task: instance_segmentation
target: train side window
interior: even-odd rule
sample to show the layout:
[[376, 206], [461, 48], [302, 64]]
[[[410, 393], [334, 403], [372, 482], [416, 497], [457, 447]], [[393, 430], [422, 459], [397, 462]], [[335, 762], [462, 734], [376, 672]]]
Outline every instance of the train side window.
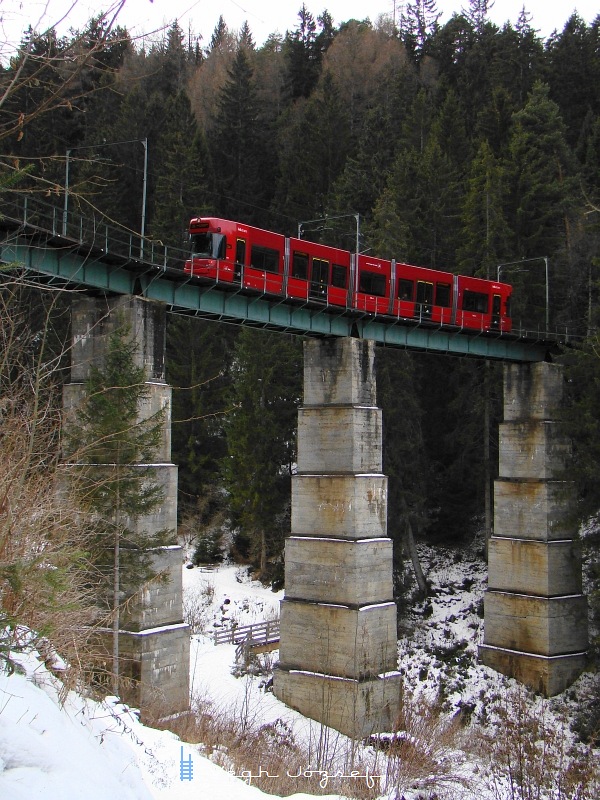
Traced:
[[501, 311], [501, 295], [494, 294], [492, 302], [492, 315], [500, 315]]
[[463, 297], [463, 301], [462, 306], [463, 310], [478, 313], [488, 313], [489, 299], [487, 294], [465, 290]]
[[226, 256], [226, 237], [221, 234], [213, 234], [213, 249], [214, 247], [213, 257], [217, 259], [224, 259]]
[[346, 267], [342, 265], [332, 264], [332, 269], [331, 286], [338, 288], [347, 288], [347, 278], [348, 272]]
[[251, 250], [251, 266], [256, 269], [268, 272], [277, 273], [279, 269], [280, 254], [277, 250], [259, 245], [252, 245]]
[[308, 254], [294, 251], [292, 261], [292, 277], [300, 279], [307, 280], [308, 274]]
[[442, 283], [436, 283], [436, 305], [442, 307], [450, 307], [451, 288], [450, 284]]
[[384, 297], [386, 294], [386, 276], [364, 270], [361, 270], [359, 277], [359, 286], [358, 291], [362, 293]]
[[240, 264], [245, 264], [246, 245], [246, 241], [243, 239], [237, 239], [236, 248], [235, 261]]
[[417, 293], [416, 302], [420, 304], [433, 304], [433, 283], [421, 281], [417, 281]]
[[410, 280], [406, 279], [400, 279], [398, 285], [398, 298], [401, 300], [412, 301], [414, 297], [414, 282]]

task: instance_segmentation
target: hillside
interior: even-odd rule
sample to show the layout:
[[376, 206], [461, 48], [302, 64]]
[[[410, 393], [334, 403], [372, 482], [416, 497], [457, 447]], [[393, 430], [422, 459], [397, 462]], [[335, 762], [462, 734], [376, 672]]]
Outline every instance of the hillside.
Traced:
[[[185, 602], [189, 619], [204, 632], [193, 635], [190, 679], [196, 719], [178, 730], [190, 743], [183, 743], [172, 733], [141, 725], [135, 712], [109, 697], [102, 704], [72, 692], [65, 695], [58, 680], [46, 669], [35, 651], [17, 656], [18, 672], [0, 679], [0, 796], [5, 800], [45, 798], [108, 800], [176, 800], [201, 796], [239, 800], [271, 794], [305, 800], [312, 793], [393, 800], [457, 799], [477, 796], [482, 800], [512, 800], [517, 797], [596, 800], [600, 793], [597, 752], [577, 745], [570, 726], [592, 679], [588, 674], [563, 695], [546, 702], [527, 693], [516, 684], [475, 663], [486, 574], [479, 540], [466, 550], [420, 548], [433, 596], [406, 612], [399, 644], [399, 665], [405, 677], [405, 712], [389, 757], [375, 750], [373, 741], [357, 748], [344, 737], [304, 718], [281, 704], [269, 690], [269, 678], [277, 653], [258, 656], [249, 672], [234, 668], [235, 646], [213, 644], [212, 631], [232, 623], [245, 624], [274, 617], [282, 596], [249, 579], [245, 569], [230, 564], [214, 570], [184, 569]], [[182, 756], [185, 770], [192, 764], [192, 780], [181, 780]], [[382, 737], [387, 748], [392, 736]]]

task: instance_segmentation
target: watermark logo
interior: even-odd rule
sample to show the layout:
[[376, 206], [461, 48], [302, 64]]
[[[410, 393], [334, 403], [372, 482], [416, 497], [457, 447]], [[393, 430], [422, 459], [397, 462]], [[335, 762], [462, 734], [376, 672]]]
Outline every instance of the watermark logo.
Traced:
[[[299, 768], [294, 771], [286, 770], [287, 777], [297, 780], [316, 779], [321, 789], [325, 789], [333, 782], [343, 780], [362, 780], [368, 788], [375, 788], [377, 780], [382, 779], [381, 775], [371, 773], [367, 767], [363, 773], [359, 770], [352, 770], [348, 772], [341, 770], [331, 772], [321, 769], [305, 769]], [[257, 771], [249, 770], [243, 770], [237, 774], [235, 770], [231, 769], [229, 773], [242, 780], [249, 785], [260, 779], [275, 779], [281, 777], [270, 773], [260, 765]], [[192, 781], [194, 777], [192, 756], [184, 757], [184, 747], [181, 745], [180, 768], [180, 781]]]
[[180, 768], [180, 781], [193, 781], [193, 766], [192, 757], [190, 754], [187, 759], [184, 759], [184, 749], [181, 745]]

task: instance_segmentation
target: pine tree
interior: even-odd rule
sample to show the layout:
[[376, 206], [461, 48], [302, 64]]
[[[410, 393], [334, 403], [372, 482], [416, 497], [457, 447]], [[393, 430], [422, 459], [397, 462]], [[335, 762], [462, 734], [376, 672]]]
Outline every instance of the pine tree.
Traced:
[[239, 33], [238, 38], [238, 46], [245, 49], [253, 51], [255, 49], [255, 45], [251, 30], [247, 21], [245, 21], [242, 26]]
[[228, 27], [222, 15], [220, 15], [216, 26], [213, 31], [207, 51], [209, 53], [216, 49], [220, 49], [228, 44], [229, 32]]
[[415, 2], [407, 2], [406, 11], [402, 14], [400, 30], [402, 40], [416, 63], [421, 62], [427, 53], [431, 37], [436, 33], [441, 13], [438, 9], [435, 0], [415, 0]]
[[280, 171], [277, 199], [277, 208], [293, 217], [310, 218], [321, 215], [334, 193], [334, 185], [344, 166], [350, 147], [350, 126], [346, 109], [329, 73], [325, 73], [320, 84], [307, 102], [290, 110], [286, 134], [281, 140]]
[[546, 52], [547, 72], [546, 80], [550, 86], [550, 96], [559, 106], [562, 117], [567, 125], [566, 134], [569, 143], [573, 148], [577, 145], [588, 111], [598, 114], [600, 106], [600, 26], [597, 19], [590, 27], [574, 12], [567, 21], [562, 32], [551, 37], [548, 43]]
[[[167, 380], [173, 388], [172, 425], [172, 447], [173, 459], [178, 465], [179, 508], [182, 516], [195, 516], [201, 507], [206, 509], [205, 517], [211, 516], [211, 508], [207, 506], [207, 499], [216, 497], [220, 488], [220, 466], [226, 451], [224, 420], [229, 408], [228, 398], [233, 345], [237, 331], [234, 327], [207, 321], [180, 316], [172, 316], [167, 327]], [[197, 524], [202, 525], [207, 519], [199, 518]]]
[[509, 91], [501, 86], [495, 86], [492, 91], [491, 97], [487, 103], [479, 109], [474, 130], [475, 135], [486, 140], [496, 158], [506, 154], [513, 122], [513, 118], [516, 108]]
[[[557, 105], [549, 97], [549, 87], [537, 82], [524, 108], [514, 114], [514, 128], [510, 143], [510, 161], [507, 165], [511, 178], [511, 194], [508, 220], [514, 232], [514, 250], [520, 258], [552, 257], [560, 250], [565, 251], [567, 260], [570, 247], [570, 216], [576, 189], [574, 160], [566, 141], [564, 125]], [[525, 301], [520, 311], [527, 324], [544, 324], [544, 281], [542, 270], [538, 268], [537, 273], [513, 272], [513, 281], [519, 288], [519, 294]], [[565, 275], [565, 281], [572, 281], [574, 276]], [[557, 274], [553, 286], [558, 287]], [[520, 280], [524, 275], [528, 276], [526, 281]]]
[[302, 97], [309, 97], [319, 78], [322, 54], [317, 41], [317, 26], [313, 16], [303, 4], [298, 14], [299, 23], [295, 30], [286, 34], [284, 45], [284, 52], [287, 63], [286, 87], [288, 96], [292, 101]]
[[495, 158], [488, 143], [483, 141], [472, 164], [468, 188], [463, 205], [461, 245], [457, 254], [460, 273], [492, 279], [496, 278], [496, 267], [503, 260], [507, 259], [509, 251], [510, 232], [504, 214], [507, 193], [506, 176], [501, 166]]
[[149, 531], [144, 528], [144, 519], [162, 503], [162, 487], [155, 481], [151, 465], [162, 436], [164, 409], [145, 419], [140, 419], [140, 405], [147, 395], [145, 369], [136, 364], [137, 344], [132, 340], [130, 331], [123, 327], [110, 335], [103, 367], [92, 366], [85, 387], [85, 399], [69, 422], [65, 443], [69, 466], [70, 485], [75, 492], [82, 506], [97, 518], [96, 542], [92, 547], [91, 559], [102, 581], [98, 596], [111, 611], [113, 636], [113, 686], [116, 693], [119, 688], [119, 630], [123, 601], [135, 594], [142, 583], [153, 576], [149, 548], [165, 544], [169, 531]]
[[208, 150], [204, 136], [198, 130], [186, 94], [181, 92], [165, 102], [165, 125], [158, 146], [161, 157], [156, 168], [156, 197], [153, 207], [153, 217], [150, 231], [153, 237], [163, 242], [178, 247], [185, 247], [188, 241], [187, 232], [189, 217], [202, 213], [207, 207], [211, 174]]
[[394, 564], [394, 587], [396, 600], [404, 594], [404, 553], [408, 554], [411, 559], [420, 591], [426, 594], [427, 588], [416, 550], [416, 538], [426, 530], [428, 521], [427, 504], [427, 490], [428, 458], [425, 450], [422, 426], [424, 421], [420, 399], [417, 372], [412, 355], [382, 348], [378, 353], [377, 368], [378, 402], [382, 409], [384, 434], [383, 441], [383, 470], [388, 479], [388, 534], [393, 542]]
[[224, 419], [228, 453], [224, 461], [224, 473], [233, 525], [239, 530], [236, 540], [238, 551], [250, 558], [262, 580], [273, 578], [275, 566], [281, 567], [284, 537], [289, 528], [290, 498], [290, 476], [295, 457], [295, 433], [297, 422], [297, 409], [301, 392], [301, 352], [299, 338], [276, 333], [269, 333], [243, 328], [236, 343], [232, 373], [231, 404], [233, 408]]
[[[566, 368], [566, 395], [563, 407], [563, 432], [572, 446], [571, 456], [565, 470], [564, 479], [575, 487], [568, 508], [571, 524], [586, 532], [582, 544], [584, 551], [584, 560], [587, 564], [588, 592], [592, 633], [590, 655], [597, 666], [600, 662], [600, 550], [600, 529], [599, 522], [600, 496], [598, 480], [600, 465], [600, 370], [600, 341], [597, 328], [589, 334], [579, 347], [568, 354]], [[580, 732], [593, 739], [597, 734], [600, 717], [600, 687], [596, 686], [591, 702], [581, 704], [578, 723]], [[597, 309], [593, 319], [597, 326]]]
[[219, 93], [217, 113], [209, 139], [210, 148], [214, 163], [219, 165], [215, 173], [215, 181], [219, 197], [219, 208], [222, 215], [232, 219], [239, 219], [249, 223], [260, 222], [260, 207], [266, 205], [264, 198], [265, 182], [261, 173], [263, 166], [268, 174], [265, 143], [266, 132], [261, 130], [259, 108], [253, 76], [253, 71], [246, 48], [239, 47], [228, 73], [227, 81]]
[[483, 435], [484, 431], [484, 406], [483, 399], [484, 363], [438, 356], [423, 355], [419, 360], [419, 377], [423, 409], [423, 434], [430, 467], [426, 501], [431, 512], [427, 534], [439, 541], [460, 541], [475, 531], [479, 523], [476, 518], [483, 508], [485, 483]]
[[471, 23], [476, 33], [480, 35], [483, 31], [488, 20], [489, 11], [491, 10], [494, 5], [493, 0], [469, 0], [469, 7], [468, 11], [463, 12], [466, 17]]

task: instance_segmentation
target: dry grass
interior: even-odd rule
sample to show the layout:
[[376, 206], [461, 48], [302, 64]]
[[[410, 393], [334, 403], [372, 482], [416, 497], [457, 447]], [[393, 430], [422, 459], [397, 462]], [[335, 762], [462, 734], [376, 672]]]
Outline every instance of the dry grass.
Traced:
[[[364, 758], [358, 757], [352, 742], [334, 732], [336, 741], [329, 764], [316, 765], [314, 743], [319, 737], [320, 726], [315, 722], [306, 743], [300, 740], [287, 722], [280, 718], [263, 724], [261, 707], [251, 691], [252, 678], [244, 678], [246, 689], [238, 703], [231, 706], [219, 706], [206, 697], [198, 698], [189, 714], [167, 722], [154, 719], [154, 727], [168, 728], [188, 743], [201, 745], [199, 749], [215, 763], [265, 792], [283, 797], [299, 792], [317, 795], [338, 794], [359, 800], [373, 800], [380, 795], [379, 781], [371, 778], [371, 752]], [[355, 777], [340, 777], [337, 773], [349, 775], [351, 770], [355, 770]], [[367, 779], [356, 777], [367, 774]]]
[[87, 635], [86, 626], [94, 619], [96, 612], [86, 560], [86, 523], [73, 501], [60, 490], [59, 446], [61, 422], [61, 399], [58, 376], [62, 353], [47, 349], [47, 341], [53, 334], [50, 321], [56, 298], [51, 294], [42, 331], [34, 335], [30, 323], [31, 308], [27, 301], [27, 288], [17, 280], [5, 279], [0, 285], [0, 469], [0, 649], [6, 659], [10, 650], [22, 646], [24, 635], [28, 645], [36, 644], [53, 667], [58, 668], [57, 652], [71, 664], [73, 673], [82, 665]]
[[492, 796], [500, 800], [597, 800], [600, 796], [600, 765], [597, 752], [590, 746], [577, 741], [571, 732], [566, 721], [552, 713], [550, 701], [534, 696], [524, 687], [518, 687], [506, 693], [489, 711], [494, 721], [493, 729], [481, 735], [476, 741], [476, 754], [488, 765], [487, 780]]
[[408, 789], [426, 792], [424, 796], [457, 798], [470, 788], [470, 778], [464, 767], [465, 759], [460, 749], [466, 734], [459, 721], [443, 714], [439, 705], [419, 695], [413, 695], [404, 689], [402, 696], [400, 711], [394, 734], [383, 736], [371, 739], [379, 757], [375, 765], [384, 776], [384, 784], [387, 792], [394, 790], [397, 797], [401, 797]]
[[205, 632], [212, 621], [212, 606], [215, 591], [214, 584], [206, 578], [195, 591], [191, 591], [184, 593], [183, 600], [183, 616], [184, 620], [189, 626], [192, 634], [200, 634]]
[[252, 680], [247, 678], [243, 696], [234, 707], [219, 706], [206, 697], [197, 700], [190, 714], [165, 723], [156, 718], [152, 724], [174, 731], [183, 741], [200, 745], [199, 750], [214, 762], [267, 793], [284, 797], [299, 792], [318, 795], [334, 794], [359, 800], [373, 800], [382, 795], [399, 798], [409, 789], [423, 792], [423, 798], [462, 798], [469, 783], [462, 769], [463, 759], [459, 750], [460, 725], [442, 718], [437, 707], [421, 699], [405, 696], [396, 734], [364, 743], [356, 742], [313, 721], [300, 737], [283, 718], [263, 724], [260, 700], [251, 692]]

